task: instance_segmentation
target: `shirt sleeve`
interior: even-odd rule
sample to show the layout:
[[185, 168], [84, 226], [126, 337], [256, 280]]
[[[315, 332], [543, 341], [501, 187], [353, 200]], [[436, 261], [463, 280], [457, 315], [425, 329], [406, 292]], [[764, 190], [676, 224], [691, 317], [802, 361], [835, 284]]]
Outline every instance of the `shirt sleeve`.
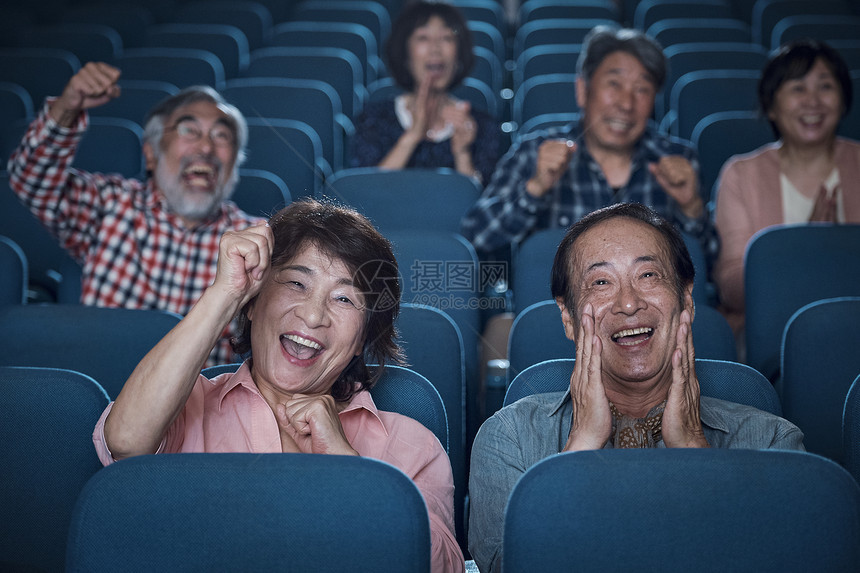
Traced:
[[[113, 456], [107, 445], [104, 431], [106, 419], [111, 411], [115, 401], [111, 401], [101, 415], [94, 429], [93, 436], [93, 441], [96, 451], [98, 457], [103, 466], [108, 466], [117, 461]], [[162, 453], [164, 448], [164, 442], [162, 442], [155, 454]]]
[[98, 457], [103, 466], [108, 466], [116, 461], [113, 457], [107, 445], [104, 430], [105, 421], [115, 402], [111, 401], [101, 415], [94, 429], [92, 438], [96, 451]]
[[491, 252], [521, 240], [535, 229], [540, 214], [549, 208], [549, 196], [537, 198], [527, 193], [526, 184], [534, 170], [539, 143], [539, 139], [528, 139], [513, 145], [501, 160], [483, 194], [461, 221], [461, 232], [474, 246], [478, 251]]
[[[378, 411], [382, 425], [356, 422], [369, 422], [373, 417], [366, 408], [341, 414], [341, 419], [350, 442], [360, 455], [381, 460], [394, 465], [410, 478], [420, 491], [428, 511], [431, 539], [431, 570], [435, 573], [464, 572], [465, 562], [455, 535], [454, 518], [454, 488], [452, 471], [449, 459], [440, 442], [432, 432], [415, 420], [401, 414]], [[345, 419], [346, 414], [352, 418]], [[380, 433], [383, 425], [384, 433]]]
[[99, 227], [103, 215], [101, 206], [111, 199], [101, 196], [102, 191], [109, 189], [110, 185], [100, 186], [98, 181], [109, 179], [78, 170], [71, 167], [78, 144], [88, 124], [87, 114], [81, 114], [77, 124], [69, 128], [65, 128], [56, 123], [48, 112], [50, 98], [30, 126], [21, 142], [10, 158], [7, 166], [10, 186], [19, 199], [62, 245], [72, 256], [80, 261], [96, 238], [94, 234]]
[[450, 461], [439, 443], [436, 439], [433, 453], [425, 465], [414, 475], [413, 480], [420, 491], [427, 506], [430, 524], [431, 542], [431, 570], [438, 573], [461, 572], [465, 571], [465, 562], [454, 533], [453, 500], [454, 493], [453, 478]]
[[495, 415], [486, 420], [477, 434], [472, 448], [469, 487], [470, 502], [469, 511], [469, 550], [481, 573], [502, 571], [502, 546], [506, 505], [514, 486], [527, 469], [520, 448], [516, 430], [502, 417]]
[[396, 130], [400, 130], [399, 125], [392, 125], [392, 120], [396, 122], [396, 118], [391, 118], [384, 114], [382, 105], [369, 104], [355, 120], [355, 132], [351, 139], [349, 167], [374, 167], [378, 165], [393, 145], [390, 141]]
[[784, 420], [775, 428], [773, 439], [768, 449], [790, 450], [806, 451], [803, 442], [804, 435], [802, 431], [793, 424]]
[[755, 232], [753, 224], [748, 213], [748, 207], [744, 202], [740, 169], [738, 163], [730, 161], [723, 169], [719, 179], [718, 198], [716, 209], [716, 225], [722, 241], [721, 250], [715, 266], [715, 280], [718, 290], [721, 304], [731, 311], [744, 311], [744, 257], [746, 246]]

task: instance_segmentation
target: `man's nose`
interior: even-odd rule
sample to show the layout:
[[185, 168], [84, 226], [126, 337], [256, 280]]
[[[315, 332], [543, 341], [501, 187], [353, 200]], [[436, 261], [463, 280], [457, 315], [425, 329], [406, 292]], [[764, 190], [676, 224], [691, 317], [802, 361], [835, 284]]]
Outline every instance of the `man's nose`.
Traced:
[[623, 283], [619, 289], [613, 305], [613, 312], [631, 315], [644, 308], [646, 305], [642, 296], [638, 289], [633, 285], [629, 283]]
[[625, 110], [633, 109], [634, 105], [635, 97], [634, 90], [627, 88], [621, 90], [619, 96], [618, 101], [619, 107]]

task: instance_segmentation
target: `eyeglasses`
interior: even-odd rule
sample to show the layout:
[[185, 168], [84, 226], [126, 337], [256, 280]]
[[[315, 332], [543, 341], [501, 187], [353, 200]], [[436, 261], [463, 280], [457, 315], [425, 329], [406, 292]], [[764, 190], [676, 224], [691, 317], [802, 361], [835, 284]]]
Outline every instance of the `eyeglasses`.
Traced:
[[[194, 121], [190, 120], [185, 120], [177, 123], [171, 129], [175, 131], [180, 139], [189, 143], [196, 143], [200, 141], [203, 136], [203, 132], [199, 125]], [[235, 143], [235, 137], [231, 129], [224, 125], [217, 124], [209, 131], [208, 136], [214, 146], [221, 148], [232, 148]]]

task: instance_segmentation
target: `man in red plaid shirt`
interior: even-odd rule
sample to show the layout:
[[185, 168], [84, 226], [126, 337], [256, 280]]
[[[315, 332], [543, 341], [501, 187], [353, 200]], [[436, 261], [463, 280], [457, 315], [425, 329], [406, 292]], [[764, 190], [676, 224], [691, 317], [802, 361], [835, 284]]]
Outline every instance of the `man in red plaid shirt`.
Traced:
[[[219, 239], [226, 230], [242, 230], [263, 221], [244, 212], [228, 200], [236, 184], [247, 138], [247, 125], [241, 113], [207, 85], [188, 88], [156, 105], [145, 122], [143, 148], [148, 176], [145, 182], [112, 174], [90, 173], [71, 167], [76, 148], [88, 125], [88, 110], [120, 96], [119, 70], [106, 64], [90, 62], [71, 78], [60, 97], [48, 99], [8, 162], [9, 181], [13, 191], [82, 266], [82, 303], [88, 305], [169, 310], [184, 315], [215, 278]], [[210, 356], [209, 364], [236, 361], [228, 340], [235, 334], [231, 325], [224, 333]]]

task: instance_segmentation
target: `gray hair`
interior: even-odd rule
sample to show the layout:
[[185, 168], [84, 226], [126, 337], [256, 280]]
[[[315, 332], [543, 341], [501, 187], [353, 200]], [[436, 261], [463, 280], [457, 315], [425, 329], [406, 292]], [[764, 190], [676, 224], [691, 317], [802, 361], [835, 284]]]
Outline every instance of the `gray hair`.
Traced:
[[562, 298], [569, 310], [576, 308], [577, 304], [571, 278], [574, 258], [576, 257], [575, 244], [581, 235], [601, 223], [619, 217], [626, 217], [649, 225], [659, 233], [669, 254], [674, 271], [674, 287], [679, 300], [683, 303], [684, 289], [695, 282], [695, 268], [683, 237], [675, 226], [651, 208], [639, 203], [617, 203], [591, 212], [570, 227], [558, 247], [551, 271], [551, 294], [554, 299]]
[[235, 171], [243, 163], [246, 157], [246, 147], [248, 139], [248, 126], [243, 114], [233, 105], [227, 102], [222, 95], [210, 86], [202, 85], [195, 85], [183, 89], [176, 94], [161, 101], [147, 114], [144, 124], [143, 142], [151, 145], [156, 154], [161, 154], [161, 142], [164, 132], [166, 119], [172, 115], [178, 108], [200, 101], [205, 101], [217, 105], [228, 117], [228, 124], [234, 133], [236, 142], [236, 152]]
[[588, 33], [583, 42], [583, 47], [577, 62], [577, 72], [588, 84], [596, 70], [605, 58], [614, 52], [621, 51], [626, 52], [637, 58], [651, 77], [657, 91], [661, 90], [665, 80], [667, 71], [667, 62], [661, 46], [658, 42], [639, 30], [600, 25], [595, 27]]

